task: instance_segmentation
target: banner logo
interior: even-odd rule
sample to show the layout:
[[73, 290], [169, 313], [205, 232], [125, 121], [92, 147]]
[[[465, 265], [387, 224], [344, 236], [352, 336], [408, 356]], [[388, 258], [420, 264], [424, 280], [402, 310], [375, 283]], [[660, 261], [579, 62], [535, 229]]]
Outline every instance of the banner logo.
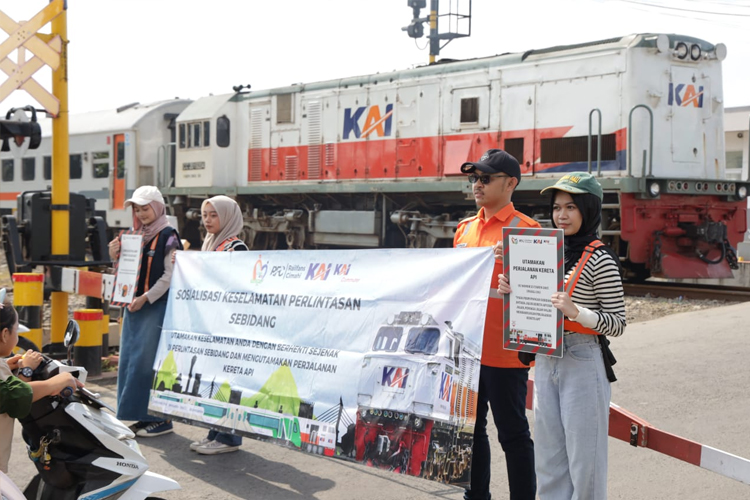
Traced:
[[262, 256], [260, 254], [253, 268], [253, 271], [251, 283], [258, 284], [262, 282], [266, 275], [268, 271], [268, 263], [264, 264], [262, 260]]
[[698, 108], [703, 108], [703, 102], [704, 86], [699, 86], [697, 90], [693, 84], [676, 84], [670, 83], [669, 88], [668, 105], [676, 104], [677, 106], [684, 107], [692, 106]]
[[384, 387], [390, 387], [396, 389], [405, 389], [406, 384], [410, 369], [401, 367], [395, 367], [385, 366], [383, 369], [383, 373], [381, 385]]
[[[375, 105], [367, 107], [359, 107], [352, 111], [353, 108], [345, 108], [344, 114], [343, 135], [343, 140], [347, 140], [352, 132], [357, 139], [368, 137], [372, 132], [376, 132], [378, 137], [390, 137], [392, 132], [392, 126], [393, 104], [386, 104], [384, 113], [381, 113], [380, 105]], [[360, 128], [360, 121], [366, 110], [368, 110], [364, 123], [364, 127]]]
[[328, 280], [329, 275], [333, 274], [333, 276], [345, 276], [349, 274], [352, 266], [351, 264], [337, 264], [313, 263], [309, 265], [305, 280]]

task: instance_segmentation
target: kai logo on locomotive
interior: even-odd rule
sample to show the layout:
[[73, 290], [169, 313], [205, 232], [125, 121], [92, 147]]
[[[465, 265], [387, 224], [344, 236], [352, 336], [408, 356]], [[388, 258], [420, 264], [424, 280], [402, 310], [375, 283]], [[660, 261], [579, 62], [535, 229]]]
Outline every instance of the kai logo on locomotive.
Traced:
[[[352, 132], [356, 139], [367, 138], [372, 132], [376, 133], [378, 137], [390, 137], [392, 132], [393, 104], [387, 104], [383, 113], [378, 105], [369, 106], [369, 111], [367, 106], [359, 107], [353, 110], [353, 108], [345, 108], [344, 112], [343, 131], [343, 140], [348, 140]], [[360, 123], [365, 111], [367, 111], [363, 126], [360, 128]]]
[[396, 390], [401, 393], [406, 386], [409, 373], [409, 368], [400, 367], [384, 366], [381, 384], [382, 388], [391, 388]]
[[345, 276], [349, 274], [352, 266], [351, 264], [339, 264], [311, 263], [308, 268], [307, 275], [305, 276], [305, 280], [322, 280], [324, 281], [328, 279], [329, 275], [333, 274], [333, 276]]
[[670, 83], [669, 88], [668, 105], [676, 104], [677, 106], [684, 107], [692, 106], [698, 108], [702, 108], [703, 104], [704, 86], [699, 86], [697, 90], [695, 86], [691, 84], [676, 84]]

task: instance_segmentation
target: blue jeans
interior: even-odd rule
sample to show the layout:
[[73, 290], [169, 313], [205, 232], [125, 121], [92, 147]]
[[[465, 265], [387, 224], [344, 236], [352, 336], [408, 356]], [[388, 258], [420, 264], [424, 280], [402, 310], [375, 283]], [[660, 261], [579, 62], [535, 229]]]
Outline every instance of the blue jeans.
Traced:
[[606, 376], [601, 349], [595, 335], [569, 334], [564, 337], [563, 358], [540, 356], [536, 357], [534, 406], [537, 474], [539, 483], [539, 499], [544, 500], [582, 500], [586, 499], [605, 500], [607, 495], [607, 467], [609, 406], [611, 395], [610, 384]]
[[242, 437], [238, 435], [216, 431], [217, 430], [210, 430], [207, 437], [210, 440], [214, 440], [226, 445], [231, 446], [240, 446], [242, 443]]
[[499, 441], [505, 454], [510, 494], [510, 500], [534, 500], [536, 493], [536, 480], [534, 464], [534, 443], [531, 438], [525, 411], [528, 375], [529, 369], [513, 368], [499, 368], [482, 365], [480, 371], [477, 416], [474, 434], [473, 453], [471, 471], [471, 486], [463, 497], [468, 500], [487, 500], [491, 498], [490, 490], [491, 458], [489, 438], [487, 432], [487, 421], [488, 409], [491, 408], [494, 422], [497, 428]]
[[154, 363], [159, 343], [163, 321], [167, 305], [167, 300], [158, 300], [152, 304], [146, 302], [139, 311], [132, 313], [125, 308], [122, 333], [120, 340], [120, 355], [118, 367], [117, 406], [117, 418], [121, 420], [131, 420], [143, 422], [164, 422], [162, 418], [153, 416], [148, 414], [148, 408], [150, 393], [154, 379]]

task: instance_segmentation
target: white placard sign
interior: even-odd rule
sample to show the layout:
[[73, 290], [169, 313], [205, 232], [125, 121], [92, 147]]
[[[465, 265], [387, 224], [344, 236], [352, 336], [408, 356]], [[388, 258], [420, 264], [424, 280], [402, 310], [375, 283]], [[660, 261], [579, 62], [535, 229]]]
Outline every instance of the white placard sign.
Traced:
[[139, 232], [132, 232], [128, 231], [120, 234], [120, 252], [116, 267], [115, 276], [115, 283], [113, 288], [112, 303], [116, 305], [125, 305], [130, 304], [133, 300], [135, 291], [138, 281], [142, 255], [143, 235]]
[[503, 228], [504, 250], [503, 268], [511, 283], [512, 293], [505, 295], [504, 332], [504, 347], [507, 349], [558, 357], [562, 356], [562, 338], [563, 330], [562, 313], [554, 307], [551, 301], [552, 294], [563, 289], [563, 231], [558, 229], [522, 228]]

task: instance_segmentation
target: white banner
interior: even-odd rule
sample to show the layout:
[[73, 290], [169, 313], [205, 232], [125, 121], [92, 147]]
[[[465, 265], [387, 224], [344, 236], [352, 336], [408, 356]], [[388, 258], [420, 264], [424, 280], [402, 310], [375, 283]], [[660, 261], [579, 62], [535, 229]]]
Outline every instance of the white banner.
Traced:
[[490, 248], [467, 249], [228, 252], [178, 252], [162, 336], [154, 367], [157, 371], [149, 410], [224, 431], [260, 436], [313, 453], [345, 457], [390, 470], [455, 483], [468, 482], [483, 329], [494, 259]]

